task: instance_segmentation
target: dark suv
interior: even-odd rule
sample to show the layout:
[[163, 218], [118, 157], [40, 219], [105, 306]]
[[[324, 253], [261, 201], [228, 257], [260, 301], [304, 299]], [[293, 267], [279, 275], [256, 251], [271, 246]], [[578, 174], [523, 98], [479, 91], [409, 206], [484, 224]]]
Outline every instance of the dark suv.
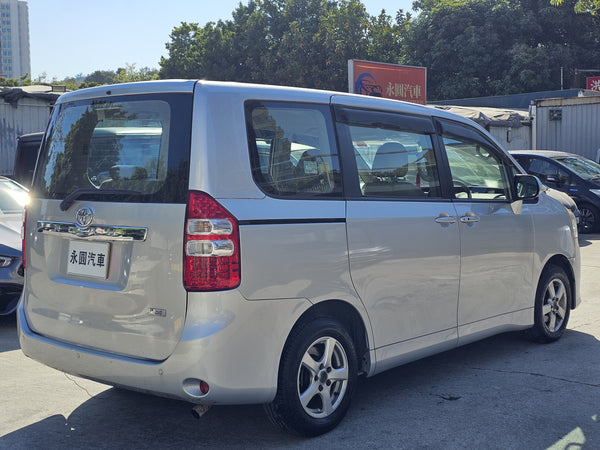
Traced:
[[29, 188], [32, 180], [35, 165], [44, 133], [42, 132], [36, 132], [22, 135], [18, 137], [14, 165], [13, 178], [22, 185]]
[[594, 233], [600, 231], [600, 164], [581, 156], [566, 152], [543, 150], [522, 150], [509, 152], [521, 164], [526, 171], [538, 177], [545, 184], [550, 187], [566, 193], [574, 200], [580, 210], [580, 231], [584, 233]]

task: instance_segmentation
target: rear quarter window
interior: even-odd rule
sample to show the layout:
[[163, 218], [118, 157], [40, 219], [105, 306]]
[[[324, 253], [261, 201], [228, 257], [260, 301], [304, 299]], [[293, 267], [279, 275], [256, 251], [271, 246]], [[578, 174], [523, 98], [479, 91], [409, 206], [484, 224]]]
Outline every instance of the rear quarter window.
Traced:
[[329, 106], [323, 105], [299, 104], [276, 102], [251, 101], [246, 103], [246, 121], [253, 178], [259, 187], [269, 195], [277, 197], [316, 198], [337, 198], [342, 196], [342, 186], [339, 159], [335, 143]]
[[[47, 139], [42, 150], [34, 182], [34, 194], [40, 197], [61, 199], [77, 189], [89, 189], [87, 196], [94, 200], [119, 201], [185, 203], [188, 183], [191, 112], [191, 94], [157, 94], [95, 99], [66, 103], [59, 106], [53, 115]], [[108, 193], [99, 191], [114, 191], [114, 195], [99, 195]], [[99, 194], [94, 198], [95, 190]]]

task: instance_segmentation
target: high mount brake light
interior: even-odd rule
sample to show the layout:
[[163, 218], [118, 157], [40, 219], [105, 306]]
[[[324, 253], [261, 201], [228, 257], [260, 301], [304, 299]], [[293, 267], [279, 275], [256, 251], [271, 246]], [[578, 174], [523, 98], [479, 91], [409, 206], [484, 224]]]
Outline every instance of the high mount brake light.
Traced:
[[214, 199], [206, 193], [198, 191], [189, 191], [184, 239], [184, 288], [189, 291], [208, 291], [232, 289], [238, 286], [240, 282], [240, 257], [239, 230], [237, 219]]

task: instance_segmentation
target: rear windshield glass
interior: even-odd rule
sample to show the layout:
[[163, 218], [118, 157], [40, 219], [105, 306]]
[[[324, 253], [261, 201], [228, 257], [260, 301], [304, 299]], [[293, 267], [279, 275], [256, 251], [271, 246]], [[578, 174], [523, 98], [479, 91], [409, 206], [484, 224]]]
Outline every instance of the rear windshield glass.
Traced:
[[61, 104], [53, 115], [47, 139], [41, 153], [35, 177], [34, 188], [35, 195], [44, 198], [62, 199], [77, 189], [88, 189], [87, 199], [105, 201], [120, 201], [185, 203], [188, 184], [191, 100], [191, 94], [164, 94], [96, 99]]

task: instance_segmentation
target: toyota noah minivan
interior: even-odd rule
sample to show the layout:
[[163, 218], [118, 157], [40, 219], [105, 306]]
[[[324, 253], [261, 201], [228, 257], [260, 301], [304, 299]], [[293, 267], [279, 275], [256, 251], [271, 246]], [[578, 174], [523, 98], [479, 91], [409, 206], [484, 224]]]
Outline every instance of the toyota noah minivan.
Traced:
[[58, 99], [44, 137], [23, 226], [25, 287], [18, 309], [21, 347], [27, 356], [64, 372], [116, 386], [205, 405], [262, 403], [273, 422], [307, 437], [324, 433], [337, 425], [348, 410], [359, 376], [369, 377], [396, 366], [502, 332], [522, 329], [536, 341], [551, 342], [563, 335], [572, 309], [579, 304], [580, 259], [575, 215], [532, 175], [528, 175], [484, 130], [466, 119], [427, 107], [378, 98], [305, 89], [203, 81], [160, 81], [97, 87], [65, 94]]

